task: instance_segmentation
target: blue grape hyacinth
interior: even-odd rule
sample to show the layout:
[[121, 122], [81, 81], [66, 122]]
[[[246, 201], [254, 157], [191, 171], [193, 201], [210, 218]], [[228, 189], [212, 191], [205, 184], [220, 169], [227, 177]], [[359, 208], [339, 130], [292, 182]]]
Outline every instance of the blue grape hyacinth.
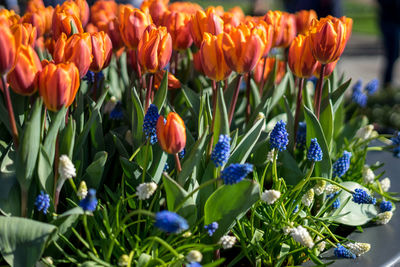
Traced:
[[92, 212], [95, 211], [98, 203], [98, 201], [96, 197], [96, 190], [94, 189], [89, 189], [86, 197], [80, 201], [79, 205], [84, 211], [88, 211]]
[[156, 127], [158, 119], [160, 115], [159, 115], [157, 106], [153, 104], [151, 104], [148, 109], [145, 115], [143, 125], [143, 131], [146, 137], [150, 139], [150, 144], [155, 144], [157, 141]]
[[186, 153], [186, 151], [184, 147], [183, 150], [181, 150], [178, 154], [179, 158], [182, 159], [183, 159]]
[[224, 184], [230, 185], [235, 184], [239, 182], [245, 178], [249, 173], [253, 171], [253, 165], [247, 163], [243, 164], [239, 164], [235, 163], [237, 164], [232, 164], [230, 165], [221, 172], [221, 178], [224, 182]]
[[333, 176], [341, 177], [346, 173], [350, 166], [350, 159], [352, 155], [351, 152], [345, 151], [343, 152], [343, 156], [338, 159], [332, 166], [333, 172]]
[[380, 208], [381, 212], [391, 211], [393, 207], [392, 208], [392, 203], [389, 201], [382, 201], [380, 204]]
[[95, 77], [96, 74], [92, 71], [88, 70], [88, 73], [87, 71], [86, 75], [81, 79], [88, 82], [89, 83], [94, 83]]
[[362, 88], [362, 81], [360, 80], [358, 80], [352, 89], [352, 101], [359, 105], [359, 106], [364, 107], [366, 106], [368, 97], [363, 91]]
[[318, 143], [317, 138], [312, 138], [311, 141], [310, 146], [308, 150], [307, 157], [310, 161], [314, 161], [317, 162], [322, 160], [323, 154], [323, 153], [319, 144]]
[[354, 190], [352, 201], [358, 204], [376, 204], [376, 198], [374, 198], [368, 194], [368, 192], [363, 189], [358, 188]]
[[188, 229], [188, 224], [186, 220], [177, 214], [176, 213], [165, 210], [157, 213], [156, 213], [154, 226], [155, 226], [161, 230], [168, 233], [179, 233], [183, 231]]
[[356, 257], [356, 255], [340, 244], [338, 243], [336, 248], [334, 250], [334, 255], [339, 258], [348, 258], [355, 259]]
[[287, 131], [285, 127], [286, 123], [281, 120], [276, 123], [276, 124], [270, 135], [270, 140], [271, 148], [275, 148], [279, 150], [280, 152], [286, 150], [289, 141], [288, 139], [288, 135]]
[[45, 215], [46, 213], [47, 215], [48, 209], [50, 206], [50, 198], [48, 194], [45, 194], [42, 190], [41, 193], [37, 196], [34, 204], [36, 207], [38, 211], [42, 211]]
[[398, 158], [400, 158], [400, 132], [398, 132], [391, 138], [392, 144], [393, 142], [394, 147], [392, 151], [394, 156]]
[[113, 110], [111, 111], [109, 117], [110, 115], [110, 119], [115, 120], [119, 120], [123, 119], [123, 112], [122, 105], [119, 101], [115, 106]]
[[220, 135], [218, 141], [213, 150], [211, 155], [211, 159], [217, 167], [219, 166], [223, 166], [227, 161], [229, 157], [230, 153], [230, 144], [231, 138], [227, 135]]
[[300, 148], [305, 147], [306, 143], [306, 128], [307, 130], [306, 123], [304, 122], [299, 122], [296, 138], [296, 146]]
[[364, 90], [368, 92], [368, 94], [372, 95], [373, 94], [377, 91], [379, 87], [379, 83], [378, 79], [374, 79], [372, 80], [365, 86]]
[[208, 225], [205, 225], [204, 227], [207, 231], [210, 237], [211, 236], [212, 236], [216, 230], [217, 230], [219, 225], [218, 224], [217, 222], [214, 222]]
[[341, 203], [339, 198], [336, 198], [334, 202], [332, 204], [332, 208], [334, 209], [338, 209], [339, 208]]
[[202, 267], [202, 265], [200, 263], [196, 262], [192, 262], [188, 264], [187, 263], [186, 267]]

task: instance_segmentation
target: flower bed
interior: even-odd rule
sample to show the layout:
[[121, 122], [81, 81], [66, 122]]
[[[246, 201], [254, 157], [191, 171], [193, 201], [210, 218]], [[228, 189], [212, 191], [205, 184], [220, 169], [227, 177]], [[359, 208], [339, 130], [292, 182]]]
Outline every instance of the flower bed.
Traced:
[[[238, 7], [226, 12], [220, 7], [203, 10], [195, 4], [184, 2], [169, 4], [159, 0], [145, 1], [140, 10], [110, 1], [97, 1], [90, 9], [84, 0], [69, 1], [53, 9], [44, 7], [40, 0], [28, 2], [28, 12], [21, 17], [8, 10], [0, 10], [0, 69], [4, 101], [0, 101], [1, 140], [0, 251], [4, 262], [14, 266], [33, 266], [38, 262], [45, 265], [112, 266], [172, 266], [297, 265], [309, 260], [322, 265], [320, 252], [333, 248], [334, 257], [353, 259], [369, 251], [372, 245], [347, 238], [346, 227], [389, 223], [395, 209], [396, 194], [389, 192], [391, 179], [382, 177], [381, 164], [366, 165], [367, 151], [387, 149], [398, 156], [400, 149], [400, 135], [389, 136], [379, 135], [362, 115], [349, 114], [348, 102], [344, 97], [351, 80], [337, 74], [334, 69], [351, 34], [352, 19], [330, 17], [317, 19], [314, 11], [301, 11], [295, 15], [273, 10], [259, 18], [246, 17]], [[386, 147], [368, 146], [375, 138], [383, 141]], [[364, 93], [360, 88], [353, 95], [361, 104]], [[378, 83], [369, 84], [368, 92], [377, 91]]]

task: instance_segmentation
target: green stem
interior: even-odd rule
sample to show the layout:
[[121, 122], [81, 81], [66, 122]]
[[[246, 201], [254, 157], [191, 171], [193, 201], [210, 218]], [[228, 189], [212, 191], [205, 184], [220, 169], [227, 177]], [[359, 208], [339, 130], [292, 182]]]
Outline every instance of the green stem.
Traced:
[[273, 167], [273, 179], [274, 179], [273, 183], [275, 186], [278, 181], [277, 168], [277, 158], [278, 152], [276, 149], [274, 152]]
[[354, 192], [350, 190], [336, 182], [330, 179], [325, 178], [321, 177], [314, 177], [309, 179], [310, 180], [323, 180], [335, 185], [344, 190], [350, 193], [351, 194], [355, 193]]
[[334, 240], [336, 243], [340, 243], [340, 242], [336, 237], [331, 231], [327, 225], [325, 225], [321, 220], [320, 222], [322, 225]]
[[166, 242], [162, 239], [158, 238], [160, 237], [153, 236], [151, 237], [149, 237], [145, 240], [151, 240], [156, 241], [166, 248], [168, 250], [176, 257], [178, 258], [182, 256], [175, 250]]
[[135, 157], [140, 151], [143, 146], [145, 143], [144, 143], [140, 145], [134, 152], [129, 159], [129, 161], [132, 161]]
[[6, 81], [6, 75], [2, 75], [1, 80], [2, 78], [3, 90], [8, 113], [10, 126], [12, 134], [13, 140], [16, 149], [17, 147], [18, 149], [19, 141], [18, 131], [17, 128], [12, 103], [10, 96], [9, 89], [8, 85]]
[[87, 239], [88, 239], [89, 245], [91, 249], [96, 256], [98, 256], [98, 254], [93, 244], [93, 243], [90, 232], [88, 228], [87, 221], [87, 215], [86, 212], [83, 216], [83, 222], [86, 235]]
[[[149, 139], [148, 138], [146, 144], [145, 157], [145, 162], [143, 171], [142, 176], [142, 183], [146, 182], [145, 181], [145, 178], [147, 169], [148, 161], [149, 161], [148, 154], [150, 142], [149, 144]], [[140, 198], [139, 203], [139, 210], [143, 209], [142, 208], [142, 201]], [[140, 224], [138, 224], [137, 227], [137, 233], [139, 236], [140, 230]], [[141, 216], [139, 213], [138, 219], [140, 222]]]
[[[325, 236], [324, 235], [320, 233], [316, 230], [308, 226], [304, 225], [303, 227], [304, 227], [309, 230], [313, 232], [317, 235], [323, 238], [325, 238]], [[334, 247], [336, 247], [336, 246], [333, 242], [328, 239], [326, 239], [327, 242]]]
[[294, 191], [296, 191], [300, 189], [307, 183], [311, 176], [313, 172], [315, 164], [315, 162], [312, 162], [312, 164], [309, 171], [304, 179], [297, 185], [296, 186], [293, 190]]

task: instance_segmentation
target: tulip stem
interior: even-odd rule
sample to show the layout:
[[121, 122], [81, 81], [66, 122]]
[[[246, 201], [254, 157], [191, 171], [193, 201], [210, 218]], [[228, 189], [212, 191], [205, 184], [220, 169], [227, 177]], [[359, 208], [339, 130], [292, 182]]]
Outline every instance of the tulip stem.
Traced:
[[172, 74], [177, 75], [179, 58], [179, 51], [174, 51], [174, 73]]
[[8, 112], [11, 130], [12, 132], [13, 141], [16, 148], [18, 148], [19, 143], [18, 136], [18, 131], [16, 126], [15, 117], [11, 100], [10, 95], [9, 89], [8, 85], [6, 81], [6, 77], [4, 74], [2, 77], [2, 81], [5, 98], [5, 100]]
[[174, 156], [176, 166], [177, 172], [178, 175], [182, 170], [182, 169], [178, 153], [175, 153]]
[[298, 93], [297, 98], [295, 115], [294, 126], [294, 136], [293, 149], [297, 148], [296, 147], [297, 130], [298, 128], [299, 118], [301, 109], [302, 97], [302, 92], [304, 84], [304, 78], [300, 78], [299, 82]]
[[317, 117], [319, 120], [321, 101], [322, 95], [322, 91], [324, 78], [324, 74], [326, 65], [325, 64], [321, 64], [320, 77], [316, 86], [316, 93], [314, 99], [315, 113]]
[[246, 96], [247, 100], [246, 113], [246, 121], [248, 122], [249, 120], [251, 111], [250, 102], [251, 80], [251, 73], [249, 72], [248, 74], [246, 88]]
[[267, 59], [265, 57], [264, 59], [262, 71], [261, 80], [259, 91], [260, 96], [261, 98], [264, 90], [264, 85], [265, 81], [264, 76], [266, 67], [266, 63]]
[[59, 200], [59, 196], [61, 188], [59, 189], [57, 188], [58, 178], [58, 174], [59, 156], [59, 137], [57, 134], [55, 148], [54, 167], [54, 195], [53, 193], [54, 199], [54, 209], [56, 213]]
[[28, 194], [28, 190], [25, 189], [21, 187], [21, 217], [27, 217], [27, 210]]
[[145, 110], [147, 113], [148, 106], [149, 108], [151, 94], [153, 86], [153, 80], [154, 74], [150, 74], [149, 79], [149, 81], [146, 94], [145, 105]]
[[238, 98], [240, 85], [242, 80], [243, 76], [244, 75], [240, 74], [239, 73], [236, 86], [232, 100], [229, 111], [229, 125], [230, 127], [233, 117], [235, 108], [237, 101]]
[[213, 143], [213, 134], [215, 121], [216, 113], [217, 100], [218, 96], [218, 92], [220, 84], [220, 82], [217, 83], [217, 82], [213, 80], [212, 83], [213, 92], [212, 97], [213, 112], [212, 117], [211, 127], [210, 132], [212, 136], [211, 137], [208, 149], [208, 155], [211, 155]]

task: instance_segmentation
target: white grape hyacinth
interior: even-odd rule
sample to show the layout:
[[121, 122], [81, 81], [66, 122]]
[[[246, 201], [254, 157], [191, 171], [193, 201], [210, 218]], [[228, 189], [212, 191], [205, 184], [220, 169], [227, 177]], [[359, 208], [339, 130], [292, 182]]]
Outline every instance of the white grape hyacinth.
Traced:
[[155, 192], [157, 188], [157, 184], [153, 182], [149, 182], [151, 183], [143, 183], [137, 186], [137, 189], [136, 187], [138, 198], [141, 200], [145, 200], [150, 198]]
[[363, 176], [364, 183], [369, 184], [373, 183], [375, 178], [375, 174], [374, 173], [368, 165], [364, 165], [362, 172], [362, 176]]
[[320, 181], [317, 181], [316, 185], [313, 187], [315, 195], [319, 196], [320, 195], [324, 193], [326, 186], [326, 181], [322, 180], [318, 180]]
[[236, 242], [236, 237], [234, 236], [225, 235], [220, 238], [219, 242], [222, 246], [223, 249], [228, 249], [233, 247]]
[[300, 225], [298, 226], [292, 230], [290, 234], [294, 240], [298, 242], [302, 245], [306, 247], [311, 248], [314, 246], [314, 242], [306, 228], [305, 228]]
[[387, 212], [380, 213], [378, 214], [376, 218], [377, 218], [376, 223], [379, 224], [387, 224], [391, 219], [393, 215], [393, 212], [391, 211], [385, 211]]
[[86, 198], [86, 197], [88, 193], [88, 189], [86, 184], [85, 181], [81, 181], [81, 182], [78, 189], [77, 194], [78, 198], [81, 200], [85, 198]]
[[357, 131], [355, 137], [357, 137], [363, 140], [369, 139], [372, 135], [374, 128], [374, 126], [372, 125], [366, 125], [366, 126], [361, 128], [358, 130]]
[[316, 242], [318, 242], [317, 247], [320, 252], [324, 251], [324, 250], [326, 246], [326, 242], [324, 241], [323, 241], [319, 242], [321, 239], [323, 239], [319, 236], [316, 237]]
[[191, 263], [192, 262], [199, 262], [199, 264], [202, 260], [203, 256], [201, 252], [197, 250], [193, 250], [189, 251], [189, 252], [186, 257], [186, 260]]
[[265, 202], [270, 205], [274, 203], [274, 202], [280, 198], [281, 194], [282, 193], [276, 190], [266, 190], [262, 193], [261, 198], [261, 199], [264, 203]]
[[76, 177], [76, 170], [74, 165], [67, 155], [61, 155], [59, 159], [59, 163], [58, 170], [60, 177], [60, 179], [70, 179], [74, 177]]
[[353, 253], [358, 256], [360, 256], [365, 253], [369, 251], [371, 247], [372, 246], [368, 243], [361, 243], [357, 242], [355, 243], [350, 243], [346, 244], [346, 247]]
[[303, 205], [307, 206], [308, 208], [311, 205], [314, 199], [314, 192], [313, 188], [309, 189], [303, 196], [301, 202], [302, 200]]
[[390, 189], [391, 185], [391, 183], [390, 178], [387, 177], [385, 178], [384, 179], [380, 181], [380, 185], [383, 191], [386, 192]]
[[325, 192], [327, 195], [335, 193], [341, 189], [339, 187], [335, 185], [330, 184], [326, 186], [325, 191]]

